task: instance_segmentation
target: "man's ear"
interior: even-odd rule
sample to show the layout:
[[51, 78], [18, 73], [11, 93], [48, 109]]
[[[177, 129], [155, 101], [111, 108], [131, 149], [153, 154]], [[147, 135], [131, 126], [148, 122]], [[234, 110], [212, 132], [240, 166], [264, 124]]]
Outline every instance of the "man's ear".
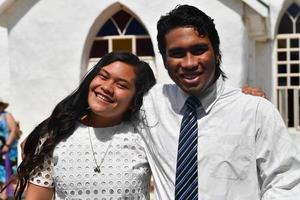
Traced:
[[219, 64], [220, 54], [216, 54], [215, 57], [216, 64]]
[[165, 69], [167, 69], [166, 60], [166, 56], [162, 56], [162, 58]]

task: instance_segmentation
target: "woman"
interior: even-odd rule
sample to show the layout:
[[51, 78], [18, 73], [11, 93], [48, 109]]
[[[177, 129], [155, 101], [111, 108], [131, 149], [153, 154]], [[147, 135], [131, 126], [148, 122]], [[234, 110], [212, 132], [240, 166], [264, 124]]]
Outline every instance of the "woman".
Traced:
[[[12, 174], [16, 174], [17, 164], [17, 141], [16, 143], [17, 135], [17, 124], [13, 117], [11, 113], [5, 111], [9, 104], [5, 102], [0, 98], [0, 146], [1, 150], [0, 165], [0, 186], [2, 189], [4, 185], [8, 180], [11, 175]], [[1, 192], [0, 199], [7, 199], [7, 197], [12, 195], [12, 190], [9, 186], [8, 189]]]
[[102, 58], [83, 80], [78, 89], [61, 101], [55, 108], [50, 117], [38, 125], [28, 137], [24, 149], [25, 158], [18, 168], [18, 184], [16, 198], [21, 199], [23, 191], [27, 185], [26, 199], [35, 200], [50, 200], [53, 196], [58, 199], [149, 199], [149, 189], [150, 171], [144, 150], [142, 140], [136, 131], [136, 125], [139, 120], [139, 110], [142, 104], [143, 95], [155, 84], [155, 79], [152, 71], [148, 64], [140, 60], [131, 53], [109, 53]]

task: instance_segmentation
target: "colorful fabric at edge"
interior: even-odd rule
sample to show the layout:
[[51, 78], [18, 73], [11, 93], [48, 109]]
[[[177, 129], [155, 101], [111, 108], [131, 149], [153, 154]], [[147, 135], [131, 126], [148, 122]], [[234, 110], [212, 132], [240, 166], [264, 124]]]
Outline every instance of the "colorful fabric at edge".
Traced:
[[[0, 185], [4, 184], [8, 181], [11, 174], [16, 174], [17, 166], [17, 141], [14, 141], [10, 148], [9, 152], [0, 156]], [[6, 112], [1, 112], [0, 115], [0, 149], [1, 149], [9, 135], [9, 130], [8, 125], [6, 121]], [[12, 189], [9, 187], [7, 190], [7, 194], [12, 197]]]

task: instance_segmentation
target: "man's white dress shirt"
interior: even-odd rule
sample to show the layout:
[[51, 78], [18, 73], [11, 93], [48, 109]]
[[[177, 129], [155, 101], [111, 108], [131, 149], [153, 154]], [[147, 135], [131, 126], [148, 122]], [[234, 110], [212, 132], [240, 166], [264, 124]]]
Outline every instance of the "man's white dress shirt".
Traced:
[[[198, 109], [198, 165], [199, 199], [206, 200], [296, 200], [300, 200], [300, 155], [298, 150], [288, 134], [286, 127], [280, 115], [274, 106], [268, 101], [262, 98], [243, 94], [239, 89], [227, 87], [220, 77], [216, 83], [206, 90], [206, 93], [199, 97], [204, 109]], [[177, 155], [179, 132], [184, 110], [184, 103], [189, 95], [173, 84], [167, 84], [163, 85], [157, 84], [144, 99], [144, 113], [147, 120], [146, 128], [141, 131], [147, 147], [146, 151], [154, 178], [155, 184], [156, 199], [161, 200], [174, 199]]]

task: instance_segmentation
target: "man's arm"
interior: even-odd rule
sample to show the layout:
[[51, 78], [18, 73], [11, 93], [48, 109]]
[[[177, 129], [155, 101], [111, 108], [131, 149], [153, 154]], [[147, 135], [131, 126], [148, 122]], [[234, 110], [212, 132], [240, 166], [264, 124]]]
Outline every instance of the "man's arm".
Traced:
[[243, 87], [242, 86], [242, 91], [243, 93], [255, 96], [259, 96], [265, 98], [266, 98], [266, 94], [265, 93], [261, 88], [257, 87], [253, 87], [251, 86], [247, 85]]
[[262, 99], [258, 107], [256, 121], [257, 128], [256, 139], [256, 155], [258, 174], [261, 186], [261, 200], [299, 200], [300, 196], [300, 152], [296, 145], [292, 140], [282, 119], [279, 113], [272, 104], [267, 101]]

